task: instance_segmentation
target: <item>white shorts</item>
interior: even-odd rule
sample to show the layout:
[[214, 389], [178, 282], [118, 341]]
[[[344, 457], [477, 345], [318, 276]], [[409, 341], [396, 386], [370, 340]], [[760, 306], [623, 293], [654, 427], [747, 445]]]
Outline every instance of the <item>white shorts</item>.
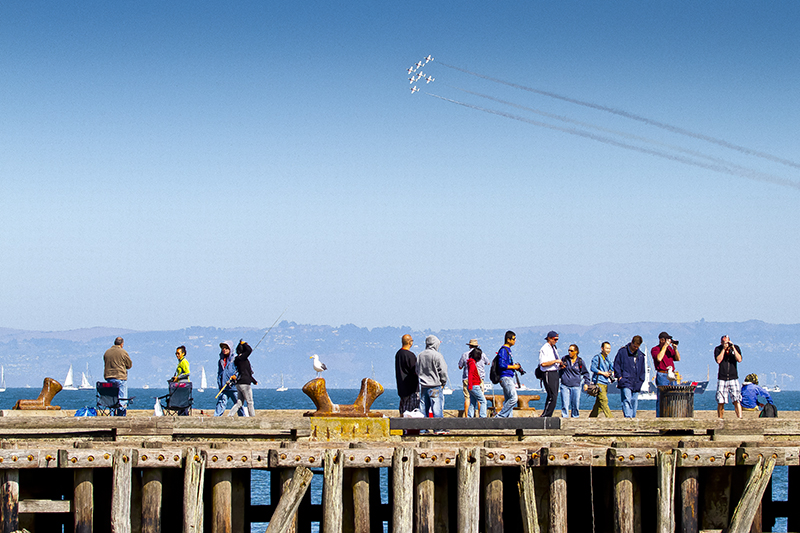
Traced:
[[737, 379], [732, 380], [718, 380], [717, 385], [716, 397], [718, 405], [728, 403], [729, 397], [731, 402], [734, 403], [741, 402], [742, 397], [741, 392], [741, 387]]

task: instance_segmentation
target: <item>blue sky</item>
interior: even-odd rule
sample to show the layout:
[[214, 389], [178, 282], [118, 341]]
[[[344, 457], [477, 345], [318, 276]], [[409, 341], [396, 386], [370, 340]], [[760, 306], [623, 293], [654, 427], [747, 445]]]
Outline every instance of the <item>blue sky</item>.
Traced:
[[[406, 2], [384, 6], [374, 2], [9, 2], [0, 7], [0, 228], [0, 327], [49, 330], [104, 326], [137, 329], [169, 329], [190, 326], [267, 326], [286, 308], [285, 318], [296, 322], [427, 328], [498, 328], [545, 324], [692, 320], [800, 322], [797, 231], [800, 170], [602, 112], [500, 84], [443, 66], [455, 66], [486, 76], [622, 110], [797, 162], [800, 3], [792, 2]], [[665, 159], [436, 99], [430, 93], [528, 120], [553, 121], [467, 93], [462, 89], [698, 152], [789, 182], [781, 185]], [[405, 69], [430, 53], [436, 59], [422, 69], [437, 79], [412, 96]]]

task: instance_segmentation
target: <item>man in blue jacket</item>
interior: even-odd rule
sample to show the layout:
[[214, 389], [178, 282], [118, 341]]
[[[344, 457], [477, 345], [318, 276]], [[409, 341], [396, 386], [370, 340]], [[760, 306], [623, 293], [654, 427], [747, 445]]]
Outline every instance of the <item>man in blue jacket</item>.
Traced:
[[[230, 382], [230, 378], [236, 374], [236, 369], [234, 363], [234, 357], [231, 356], [231, 350], [229, 344], [223, 342], [219, 344], [221, 350], [219, 356], [217, 378], [217, 384], [218, 390], [224, 386], [225, 388], [218, 397], [214, 416], [222, 416], [227, 407], [228, 397], [232, 400], [235, 405], [238, 400], [238, 395], [234, 384]], [[244, 417], [244, 410], [241, 406], [237, 414]]]
[[614, 361], [614, 374], [618, 381], [618, 387], [620, 391], [623, 414], [625, 418], [635, 418], [638, 404], [638, 394], [645, 379], [645, 355], [639, 349], [643, 341], [641, 336], [635, 335], [631, 342], [619, 350]]

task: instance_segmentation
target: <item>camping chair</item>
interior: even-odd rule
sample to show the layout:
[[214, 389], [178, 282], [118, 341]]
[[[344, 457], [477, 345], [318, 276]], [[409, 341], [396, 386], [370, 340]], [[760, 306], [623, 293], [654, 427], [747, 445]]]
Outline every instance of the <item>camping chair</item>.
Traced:
[[187, 416], [191, 415], [193, 401], [192, 394], [192, 382], [168, 382], [169, 390], [167, 395], [157, 398], [166, 401], [161, 404], [163, 410], [170, 412], [179, 416]]
[[116, 383], [104, 382], [96, 382], [97, 400], [97, 410], [99, 415], [114, 416], [123, 416], [127, 409], [122, 407], [120, 401], [125, 400], [132, 404], [133, 398], [119, 398], [119, 387]]

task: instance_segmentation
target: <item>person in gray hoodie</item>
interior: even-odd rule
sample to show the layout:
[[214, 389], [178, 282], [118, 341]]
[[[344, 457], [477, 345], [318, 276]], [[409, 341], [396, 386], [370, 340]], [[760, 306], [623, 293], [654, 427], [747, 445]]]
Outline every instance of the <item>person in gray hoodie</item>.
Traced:
[[440, 341], [436, 336], [431, 335], [426, 338], [426, 349], [419, 354], [417, 360], [417, 372], [419, 377], [420, 391], [420, 410], [426, 417], [430, 411], [435, 418], [443, 418], [444, 404], [443, 388], [448, 380], [446, 361], [439, 351]]

